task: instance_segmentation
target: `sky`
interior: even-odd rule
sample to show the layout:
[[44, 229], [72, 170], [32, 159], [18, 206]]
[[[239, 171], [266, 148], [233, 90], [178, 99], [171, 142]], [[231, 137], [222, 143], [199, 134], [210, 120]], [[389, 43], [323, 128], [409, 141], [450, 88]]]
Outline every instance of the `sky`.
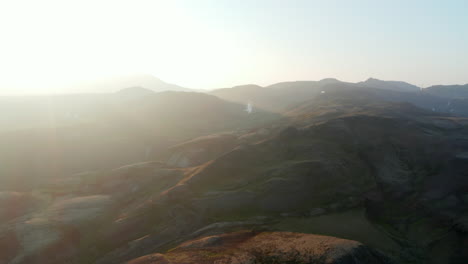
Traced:
[[429, 0], [326, 0], [322, 1], [310, 0], [185, 0], [149, 1], [89, 0], [18, 0], [12, 1], [0, 0], [0, 94], [26, 94], [87, 92], [84, 83], [114, 76], [138, 74], [150, 74], [168, 82], [195, 89], [213, 89], [245, 84], [267, 85], [283, 81], [316, 80], [332, 77], [345, 81], [357, 82], [371, 77], [387, 80], [402, 80], [424, 87], [437, 84], [468, 84], [468, 1], [446, 0], [435, 1]]

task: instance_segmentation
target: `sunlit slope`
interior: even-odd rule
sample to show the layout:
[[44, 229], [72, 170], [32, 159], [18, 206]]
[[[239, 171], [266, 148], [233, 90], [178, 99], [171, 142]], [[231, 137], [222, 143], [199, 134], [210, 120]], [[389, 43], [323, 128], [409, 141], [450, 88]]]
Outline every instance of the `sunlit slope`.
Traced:
[[[26, 192], [5, 192], [0, 196], [9, 204], [18, 203], [17, 210], [7, 209], [0, 228], [0, 245], [9, 246], [8, 254], [0, 255], [0, 261], [12, 263], [124, 263], [128, 261], [149, 261], [155, 252], [165, 253], [156, 257], [173, 257], [176, 251], [169, 250], [189, 240], [241, 230], [288, 231], [326, 235], [358, 241], [397, 263], [446, 263], [453, 259], [467, 260], [463, 245], [466, 241], [468, 203], [465, 196], [468, 189], [466, 157], [468, 152], [468, 121], [462, 117], [449, 116], [422, 109], [408, 103], [381, 101], [365, 92], [349, 94], [338, 91], [321, 94], [319, 98], [288, 108], [281, 119], [243, 130], [221, 130], [217, 124], [210, 128], [218, 133], [197, 137], [177, 133], [175, 129], [165, 131], [179, 137], [179, 141], [150, 155], [156, 162], [136, 163], [114, 169], [101, 169], [49, 180]], [[136, 120], [134, 127], [141, 121], [137, 116], [153, 116], [171, 107], [170, 103], [155, 104], [159, 97], [147, 97], [108, 106], [126, 106], [133, 111], [117, 112], [115, 108], [98, 113], [105, 120]], [[205, 102], [224, 102], [215, 97], [199, 95], [190, 99], [169, 92], [164, 103], [173, 97], [188, 109], [199, 108], [198, 100]], [[244, 105], [222, 104], [212, 108], [237, 116], [246, 115]], [[213, 248], [192, 249], [186, 253], [196, 258], [204, 258]], [[173, 112], [167, 122], [182, 117], [197, 117], [187, 109]], [[208, 116], [213, 120], [223, 121], [216, 115]], [[43, 240], [36, 240], [34, 234], [43, 236]], [[118, 131], [129, 133], [122, 125]], [[239, 119], [247, 124], [252, 120]]]
[[[50, 120], [46, 126], [38, 125], [32, 128], [3, 132], [0, 137], [0, 175], [3, 189], [13, 186], [18, 188], [29, 186], [45, 177], [63, 176], [74, 173], [105, 168], [110, 168], [135, 162], [147, 160], [163, 148], [189, 138], [223, 131], [240, 130], [261, 125], [280, 117], [263, 111], [256, 111], [250, 114], [245, 111], [245, 106], [224, 101], [214, 96], [199, 93], [169, 92], [142, 94], [127, 93], [92, 96], [74, 98], [70, 96], [65, 97], [61, 103], [60, 98], [54, 98], [54, 102], [45, 109], [39, 107], [38, 111], [50, 112]], [[73, 120], [60, 120], [66, 109], [74, 109], [73, 116], [77, 117]]]

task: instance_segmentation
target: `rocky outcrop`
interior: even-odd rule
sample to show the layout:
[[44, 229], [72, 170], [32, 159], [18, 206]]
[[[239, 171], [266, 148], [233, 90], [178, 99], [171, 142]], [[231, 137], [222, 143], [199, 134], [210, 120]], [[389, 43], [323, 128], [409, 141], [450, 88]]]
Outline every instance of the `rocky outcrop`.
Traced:
[[341, 239], [333, 237], [296, 233], [282, 232], [274, 232], [260, 233], [247, 231], [204, 237], [184, 243], [164, 254], [157, 253], [141, 257], [127, 262], [127, 264], [158, 264], [162, 263], [173, 264], [191, 263], [236, 264], [269, 263], [296, 263], [351, 264], [382, 264], [387, 263], [386, 257], [356, 241]]

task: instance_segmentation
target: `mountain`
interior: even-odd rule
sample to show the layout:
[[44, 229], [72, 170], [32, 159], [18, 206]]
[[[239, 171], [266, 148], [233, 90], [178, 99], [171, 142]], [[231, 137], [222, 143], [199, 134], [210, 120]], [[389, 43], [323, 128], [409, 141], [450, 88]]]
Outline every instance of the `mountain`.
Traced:
[[[181, 141], [208, 134], [239, 129], [246, 129], [264, 124], [280, 117], [263, 111], [256, 111], [250, 114], [245, 111], [246, 106], [224, 101], [214, 96], [200, 93], [180, 92], [164, 92], [156, 93], [140, 88], [129, 88], [117, 94], [78, 96], [71, 95], [55, 97], [36, 97], [30, 100], [35, 104], [19, 104], [18, 108], [12, 108], [10, 118], [25, 114], [26, 110], [30, 111], [30, 116], [23, 121], [28, 124], [27, 120], [33, 120], [41, 113], [45, 121], [39, 125], [30, 127], [25, 126], [0, 132], [0, 174], [5, 176], [0, 179], [0, 190], [5, 189], [15, 190], [33, 187], [44, 179], [81, 172], [115, 167], [146, 160], [153, 154], [163, 148]], [[24, 111], [12, 111], [20, 108]], [[35, 175], [31, 180], [28, 175]]]
[[[313, 258], [316, 263], [449, 263], [453, 260], [462, 263], [468, 259], [464, 246], [468, 241], [466, 234], [468, 205], [466, 198], [468, 187], [466, 158], [468, 151], [468, 119], [425, 110], [408, 103], [383, 101], [356, 91], [339, 91], [324, 93], [318, 98], [300, 103], [283, 113], [284, 117], [243, 129], [225, 129], [248, 117], [242, 105], [230, 104], [210, 95], [168, 92], [116, 105], [121, 111], [110, 110], [106, 115], [118, 117], [141, 117], [133, 125], [124, 122], [103, 134], [116, 140], [124, 135], [121, 130], [132, 127], [140, 129], [141, 121], [159, 120], [162, 124], [172, 126], [164, 134], [168, 136], [181, 131], [186, 133], [200, 121], [206, 131], [224, 131], [200, 137], [195, 133], [151, 156], [154, 160], [48, 179], [29, 191], [0, 193], [1, 200], [20, 205], [14, 209], [2, 207], [7, 224], [0, 225], [0, 245], [8, 250], [0, 251], [0, 263], [213, 263], [238, 254], [267, 261], [270, 256], [291, 262], [303, 257]], [[281, 245], [291, 245], [290, 250], [278, 250]], [[342, 252], [335, 258], [329, 259], [331, 252]], [[93, 159], [100, 159], [110, 153], [97, 155]], [[201, 114], [209, 120], [197, 119]], [[294, 245], [303, 245], [299, 251]], [[114, 151], [127, 152], [128, 148]], [[70, 150], [58, 151], [62, 155]], [[268, 116], [256, 116], [262, 120]]]
[[[423, 91], [403, 92], [326, 79], [318, 82], [287, 82], [268, 87], [250, 85], [215, 91], [232, 102], [210, 94], [168, 91], [156, 93], [137, 86], [113, 94], [26, 98], [6, 101], [11, 109], [20, 109], [33, 102], [34, 110], [41, 109], [52, 120], [47, 127], [18, 128], [0, 133], [0, 187], [0, 263], [98, 263], [302, 263], [404, 263], [455, 264], [467, 262], [468, 226], [468, 119], [463, 111], [468, 105], [464, 99], [450, 99], [454, 108], [445, 108], [447, 99]], [[55, 122], [53, 118], [72, 110], [74, 121]], [[272, 113], [255, 106], [261, 104], [276, 110]], [[245, 111], [248, 103], [255, 105], [252, 112]], [[448, 113], [447, 109], [456, 109], [456, 113]]]
[[292, 107], [299, 103], [317, 99], [327, 94], [333, 94], [339, 96], [347, 95], [353, 97], [357, 95], [364, 96], [369, 99], [393, 102], [407, 102], [434, 112], [443, 113], [447, 113], [453, 115], [468, 116], [468, 98], [458, 97], [447, 100], [447, 97], [443, 97], [431, 92], [433, 90], [421, 90], [417, 87], [403, 82], [385, 81], [376, 80], [372, 78], [364, 82], [354, 83], [342, 82], [332, 78], [319, 81], [303, 81], [278, 83], [267, 87], [262, 87], [253, 85], [241, 86], [215, 90], [210, 93], [225, 100], [244, 104], [251, 103], [254, 108], [264, 109], [268, 111], [279, 113], [286, 111]]
[[213, 91], [210, 93], [226, 100], [241, 103], [246, 103], [251, 102], [253, 106], [262, 109], [275, 112], [281, 112], [287, 107], [303, 101], [311, 99], [320, 94], [324, 88], [330, 85], [335, 85], [352, 86], [352, 84], [339, 81], [335, 79], [326, 79], [319, 81], [307, 81], [285, 82], [274, 84], [267, 87], [262, 87], [255, 85], [250, 85], [238, 86], [231, 88], [219, 89]]
[[399, 81], [384, 81], [372, 78], [370, 78], [366, 80], [367, 81], [356, 83], [359, 85], [364, 87], [368, 87], [380, 89], [390, 90], [402, 92], [416, 92], [420, 91], [421, 88], [417, 86], [405, 82]]
[[356, 83], [341, 82], [335, 79], [326, 79], [319, 81], [309, 81], [287, 82], [275, 84], [268, 87], [253, 86], [253, 85], [214, 90], [210, 93], [225, 100], [240, 103], [245, 103], [249, 102], [256, 108], [264, 109], [273, 112], [283, 112], [299, 103], [315, 99], [332, 94], [335, 96], [363, 96], [369, 99], [396, 102], [407, 102], [434, 112], [441, 112], [458, 115], [468, 115], [468, 99], [460, 98], [450, 100], [431, 93], [425, 89], [422, 91], [417, 87], [403, 82], [383, 81], [374, 79], [370, 79], [364, 82]]
[[278, 103], [277, 96], [274, 92], [270, 91], [266, 88], [255, 85], [246, 85], [242, 86], [238, 86], [231, 88], [225, 88], [212, 91], [209, 93], [211, 94], [228, 101], [244, 104], [252, 103], [255, 108], [259, 107], [259, 108], [270, 111], [276, 111], [274, 105]]
[[189, 92], [194, 90], [173, 84], [167, 83], [151, 75], [143, 74], [138, 74], [134, 75], [129, 75], [115, 76], [104, 79], [100, 79], [80, 84], [76, 89], [81, 91], [90, 92], [112, 93], [129, 87], [142, 87], [151, 90], [155, 92], [168, 91], [184, 91]]
[[283, 82], [277, 83], [266, 87], [273, 89], [285, 89], [289, 88], [301, 90], [302, 89], [311, 89], [311, 87], [315, 88], [319, 88], [329, 84], [345, 83], [348, 84], [350, 83], [342, 82], [334, 78], [326, 78], [319, 81], [301, 81], [287, 82]]
[[139, 97], [140, 96], [148, 96], [154, 93], [154, 91], [140, 86], [136, 86], [134, 87], [130, 87], [122, 89], [117, 92], [118, 95], [123, 96]]
[[468, 84], [464, 84], [466, 85], [439, 85], [431, 86], [429, 87], [424, 89], [424, 91], [430, 94], [446, 98], [455, 99], [468, 98]]

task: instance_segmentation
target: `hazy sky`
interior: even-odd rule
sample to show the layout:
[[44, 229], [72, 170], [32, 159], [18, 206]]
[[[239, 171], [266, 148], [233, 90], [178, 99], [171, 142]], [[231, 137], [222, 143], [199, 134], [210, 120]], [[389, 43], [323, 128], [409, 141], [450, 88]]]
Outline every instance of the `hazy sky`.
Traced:
[[155, 1], [81, 0], [77, 1], [57, 0], [6, 1], [0, 0], [0, 94], [14, 93], [77, 92], [81, 88], [69, 84], [121, 74], [146, 73], [185, 87], [208, 89], [250, 83], [265, 85], [288, 80], [314, 80], [331, 77], [347, 81], [358, 81], [371, 77], [390, 80], [403, 80], [422, 86], [437, 84], [468, 83], [468, 1], [392, 0], [384, 1], [374, 0], [310, 1], [278, 0], [229, 0]]

